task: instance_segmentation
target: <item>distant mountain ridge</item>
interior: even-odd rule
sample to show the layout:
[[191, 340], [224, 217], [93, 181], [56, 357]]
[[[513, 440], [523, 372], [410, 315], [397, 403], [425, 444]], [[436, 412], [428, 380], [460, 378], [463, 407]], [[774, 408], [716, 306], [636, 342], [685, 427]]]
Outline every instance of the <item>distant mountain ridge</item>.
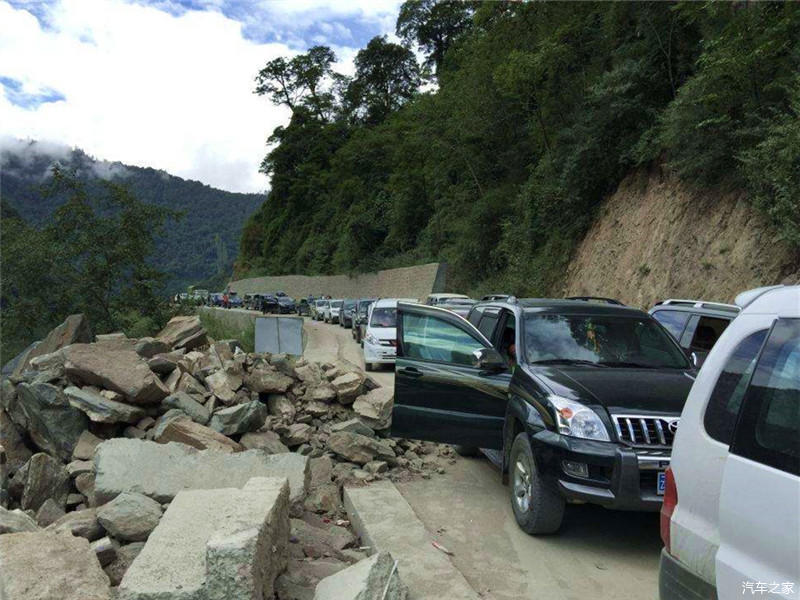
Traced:
[[32, 226], [44, 224], [64, 198], [44, 196], [41, 191], [55, 163], [73, 171], [83, 180], [90, 183], [99, 179], [110, 179], [126, 185], [138, 200], [184, 212], [183, 218], [168, 222], [162, 235], [157, 241], [153, 257], [154, 264], [169, 275], [168, 292], [179, 291], [189, 284], [199, 282], [231, 271], [238, 249], [242, 227], [251, 214], [264, 202], [266, 195], [229, 192], [213, 188], [198, 181], [186, 180], [163, 171], [95, 159], [81, 150], [47, 143], [14, 141], [0, 146], [0, 197], [6, 205]]

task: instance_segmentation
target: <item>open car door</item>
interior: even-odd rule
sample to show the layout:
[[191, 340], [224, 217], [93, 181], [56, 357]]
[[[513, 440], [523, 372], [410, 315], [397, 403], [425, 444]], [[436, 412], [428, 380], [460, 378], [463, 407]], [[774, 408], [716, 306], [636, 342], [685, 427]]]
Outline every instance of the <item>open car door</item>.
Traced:
[[511, 374], [505, 361], [482, 334], [468, 321], [447, 310], [423, 305], [399, 303], [397, 311], [397, 356], [395, 366], [395, 395], [392, 422], [392, 436], [492, 449], [502, 449], [502, 433]]

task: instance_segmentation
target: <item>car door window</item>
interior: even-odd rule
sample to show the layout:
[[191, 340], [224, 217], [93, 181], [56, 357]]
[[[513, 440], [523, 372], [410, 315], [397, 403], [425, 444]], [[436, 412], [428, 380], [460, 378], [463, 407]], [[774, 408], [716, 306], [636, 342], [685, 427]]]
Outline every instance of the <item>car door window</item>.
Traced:
[[736, 455], [800, 476], [800, 319], [784, 319], [776, 322], [760, 357], [744, 400], [744, 408], [737, 427], [733, 451]]
[[715, 385], [708, 403], [704, 417], [704, 426], [708, 434], [714, 439], [725, 444], [730, 444], [736, 422], [744, 395], [751, 376], [760, 350], [768, 331], [764, 329], [753, 333], [744, 338], [736, 347], [723, 368]]
[[402, 333], [403, 355], [408, 358], [451, 363], [472, 366], [474, 359], [473, 352], [485, 347], [482, 342], [458, 327], [442, 319], [426, 315], [403, 314]]
[[676, 340], [680, 340], [683, 331], [691, 313], [671, 310], [660, 310], [653, 313], [653, 317], [663, 325]]
[[506, 360], [509, 366], [512, 367], [516, 364], [516, 321], [515, 317], [511, 312], [505, 311], [502, 325], [497, 335], [495, 342], [495, 346], [500, 353]]
[[483, 314], [484, 309], [482, 307], [478, 307], [472, 309], [468, 316], [468, 320], [473, 326], [477, 327], [480, 321]]
[[708, 353], [729, 324], [730, 320], [701, 316], [696, 327], [693, 338], [690, 344], [690, 350], [700, 352]]
[[480, 332], [489, 340], [493, 339], [493, 335], [499, 318], [499, 310], [496, 309], [492, 310], [490, 309], [485, 311], [477, 327]]

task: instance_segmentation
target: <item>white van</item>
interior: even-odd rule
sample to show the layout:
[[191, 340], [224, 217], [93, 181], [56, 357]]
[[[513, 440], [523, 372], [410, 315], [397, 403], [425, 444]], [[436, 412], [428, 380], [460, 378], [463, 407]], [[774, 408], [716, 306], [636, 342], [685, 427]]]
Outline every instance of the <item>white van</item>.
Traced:
[[659, 584], [660, 600], [707, 599], [759, 596], [766, 598], [800, 599], [800, 286], [751, 289], [735, 299], [742, 310], [715, 344], [699, 373], [686, 402], [674, 442], [661, 513], [661, 535], [665, 546], [661, 556]]
[[417, 299], [391, 298], [379, 299], [370, 305], [363, 340], [363, 350], [366, 370], [371, 371], [375, 365], [384, 364], [393, 364], [396, 356], [396, 337], [397, 303], [402, 302], [417, 303]]

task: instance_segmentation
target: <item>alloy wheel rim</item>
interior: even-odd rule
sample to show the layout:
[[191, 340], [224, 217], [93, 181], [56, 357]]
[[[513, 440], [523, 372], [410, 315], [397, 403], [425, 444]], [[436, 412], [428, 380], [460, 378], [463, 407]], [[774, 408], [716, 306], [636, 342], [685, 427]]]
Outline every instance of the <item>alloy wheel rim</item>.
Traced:
[[531, 493], [531, 475], [529, 467], [526, 461], [520, 457], [515, 463], [513, 481], [513, 486], [514, 500], [518, 508], [522, 512], [526, 512], [530, 509]]

